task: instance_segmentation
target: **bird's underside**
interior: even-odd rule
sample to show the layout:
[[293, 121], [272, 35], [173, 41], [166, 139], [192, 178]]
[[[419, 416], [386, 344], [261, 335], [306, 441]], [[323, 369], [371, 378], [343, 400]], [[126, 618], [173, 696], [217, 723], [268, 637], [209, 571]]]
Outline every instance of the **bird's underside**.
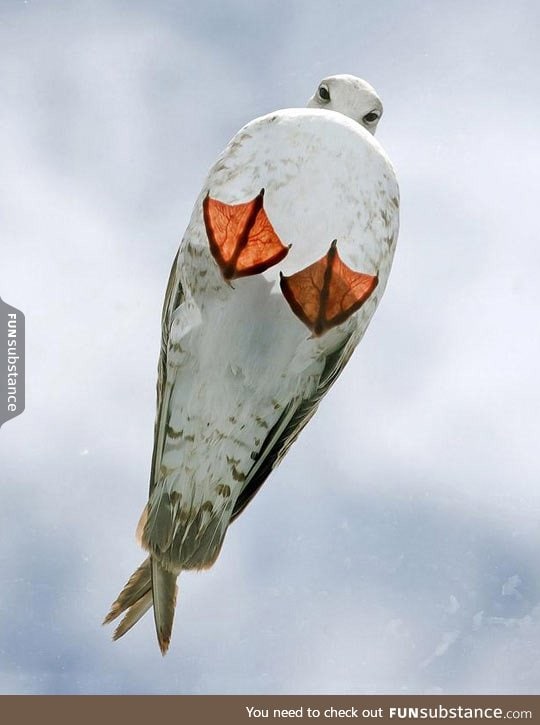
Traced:
[[[241, 513], [282, 458], [315, 411], [321, 399], [339, 374], [352, 353], [351, 334], [346, 334], [338, 348], [326, 357], [316, 389], [308, 399], [292, 401], [280, 414], [252, 456], [252, 468], [241, 477], [242, 484], [224, 522], [211, 517], [212, 506], [205, 502], [210, 518], [203, 527], [204, 509], [195, 514], [197, 525], [190, 530], [181, 506], [181, 496], [174, 491], [162, 491], [155, 505], [151, 507], [152, 495], [159, 483], [159, 460], [163, 453], [163, 430], [171, 430], [164, 411], [169, 403], [165, 400], [166, 350], [162, 349], [158, 390], [158, 410], [150, 500], [139, 525], [141, 543], [151, 554], [134, 573], [112, 606], [104, 622], [111, 622], [121, 614], [126, 614], [114, 634], [115, 640], [126, 633], [153, 604], [159, 646], [164, 654], [170, 643], [176, 596], [176, 578], [180, 569], [205, 568], [212, 565], [219, 553], [227, 525]], [[207, 194], [203, 201], [203, 222], [211, 254], [228, 286], [238, 278], [257, 275], [278, 264], [288, 255], [291, 246], [280, 239], [264, 210], [264, 188], [255, 198], [239, 204], [227, 204]], [[378, 276], [355, 271], [346, 265], [340, 257], [335, 239], [324, 256], [293, 274], [286, 276], [280, 273], [280, 289], [291, 311], [309, 330], [312, 338], [319, 338], [358, 311], [377, 286]], [[182, 548], [190, 551], [175, 569], [170, 563]], [[170, 283], [165, 304], [174, 294], [178, 303], [179, 290]], [[176, 533], [172, 538], [166, 533], [171, 526]], [[231, 489], [224, 480], [220, 490]]]
[[184, 570], [209, 568], [218, 556], [229, 525], [243, 512], [317, 410], [320, 401], [339, 376], [364, 333], [384, 291], [391, 266], [398, 229], [399, 191], [392, 165], [373, 135], [383, 109], [375, 90], [363, 80], [346, 74], [324, 78], [305, 108], [282, 109], [258, 118], [241, 128], [211, 167], [175, 259], [164, 301], [157, 387], [157, 408], [148, 500], [137, 528], [137, 539], [147, 554], [113, 604], [104, 622], [123, 616], [112, 637], [118, 640], [152, 607], [159, 648], [164, 655], [171, 640], [179, 574]]

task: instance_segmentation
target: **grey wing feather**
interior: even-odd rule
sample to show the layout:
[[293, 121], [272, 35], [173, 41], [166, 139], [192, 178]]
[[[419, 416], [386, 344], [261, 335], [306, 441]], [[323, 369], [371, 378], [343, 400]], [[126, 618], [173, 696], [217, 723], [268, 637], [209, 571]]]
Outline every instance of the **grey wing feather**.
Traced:
[[158, 364], [157, 395], [157, 409], [154, 433], [154, 445], [152, 459], [150, 479], [150, 494], [154, 488], [156, 481], [155, 473], [159, 465], [163, 449], [165, 432], [168, 418], [167, 411], [170, 388], [167, 384], [167, 357], [169, 336], [173, 313], [182, 303], [184, 299], [184, 293], [179, 279], [178, 260], [178, 251], [172, 265], [165, 296], [162, 313], [162, 330], [159, 360]]
[[231, 521], [235, 520], [251, 501], [272, 471], [281, 461], [297, 438], [300, 433], [315, 413], [321, 400], [337, 378], [348, 361], [356, 345], [357, 340], [351, 335], [345, 339], [339, 347], [327, 356], [323, 370], [317, 388], [312, 396], [307, 399], [297, 399], [291, 402], [284, 411], [265, 439], [255, 463], [247, 475], [245, 484], [238, 497], [231, 517]]

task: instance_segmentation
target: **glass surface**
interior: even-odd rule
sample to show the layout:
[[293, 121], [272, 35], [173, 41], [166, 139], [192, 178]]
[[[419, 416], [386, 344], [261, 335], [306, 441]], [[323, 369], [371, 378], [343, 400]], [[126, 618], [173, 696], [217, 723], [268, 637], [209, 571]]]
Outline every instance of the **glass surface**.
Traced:
[[[539, 357], [538, 128], [538, 2], [148, 2], [2, 2], [0, 6], [0, 182], [0, 296], [26, 314], [26, 411], [0, 429], [2, 484], [0, 514], [0, 693], [536, 693], [540, 679], [540, 559]], [[207, 170], [236, 131], [252, 118], [279, 108], [304, 105], [323, 76], [342, 72], [358, 74], [376, 86], [386, 108], [376, 135], [396, 167], [401, 189], [402, 224], [394, 266], [383, 302], [352, 360], [291, 452], [227, 535], [221, 557], [209, 572], [182, 574], [172, 647], [164, 661], [158, 652], [151, 614], [118, 643], [100, 622], [123, 583], [142, 558], [133, 534], [146, 497], [151, 455], [161, 307], [169, 269]]]

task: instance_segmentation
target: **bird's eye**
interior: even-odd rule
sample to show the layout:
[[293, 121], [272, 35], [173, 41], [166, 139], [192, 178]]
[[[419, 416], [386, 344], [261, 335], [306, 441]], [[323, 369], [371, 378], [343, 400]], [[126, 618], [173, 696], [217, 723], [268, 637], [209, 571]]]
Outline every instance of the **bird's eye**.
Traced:
[[320, 99], [325, 102], [329, 102], [330, 100], [330, 95], [328, 87], [325, 85], [321, 85], [318, 89], [318, 94]]
[[377, 112], [373, 111], [367, 114], [363, 117], [363, 121], [367, 123], [372, 123], [379, 119], [379, 115]]

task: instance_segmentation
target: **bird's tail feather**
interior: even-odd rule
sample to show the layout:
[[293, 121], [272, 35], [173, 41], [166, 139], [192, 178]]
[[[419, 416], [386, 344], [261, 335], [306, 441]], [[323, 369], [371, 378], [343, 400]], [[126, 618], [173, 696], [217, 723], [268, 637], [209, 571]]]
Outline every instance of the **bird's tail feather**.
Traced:
[[152, 557], [148, 557], [132, 575], [113, 604], [103, 623], [108, 624], [125, 612], [126, 613], [114, 633], [113, 639], [118, 639], [133, 627], [154, 603], [154, 614], [158, 641], [162, 654], [166, 653], [170, 642], [177, 591], [176, 583], [177, 575], [169, 573], [159, 565]]
[[158, 641], [162, 654], [165, 655], [169, 647], [172, 630], [176, 602], [177, 590], [176, 580], [178, 575], [165, 570], [156, 559], [151, 558], [151, 580], [154, 610], [154, 617]]
[[[110, 610], [104, 620], [103, 624], [107, 624], [111, 622], [121, 614], [127, 610], [126, 618], [130, 616], [130, 612], [131, 608], [140, 603], [151, 590], [150, 556], [148, 557], [131, 576], [117, 598], [112, 605]], [[137, 619], [131, 623], [131, 627], [146, 612], [148, 607], [143, 611], [141, 611]], [[119, 628], [122, 627], [122, 622]], [[151, 599], [149, 605], [151, 605]]]
[[125, 634], [136, 624], [152, 605], [152, 595], [151, 590], [149, 590], [139, 598], [129, 609], [114, 632], [113, 636], [113, 640], [117, 640]]

